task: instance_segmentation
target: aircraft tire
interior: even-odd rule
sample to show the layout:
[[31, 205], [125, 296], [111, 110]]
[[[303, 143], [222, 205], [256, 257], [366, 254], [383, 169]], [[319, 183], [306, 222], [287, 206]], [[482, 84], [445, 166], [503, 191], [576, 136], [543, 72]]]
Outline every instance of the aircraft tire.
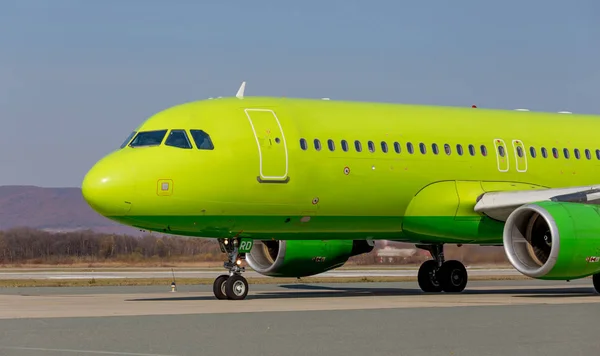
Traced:
[[228, 299], [233, 300], [244, 300], [248, 293], [248, 284], [246, 280], [243, 276], [239, 275], [234, 275], [229, 277], [225, 284], [225, 292]]
[[437, 278], [438, 272], [438, 268], [436, 260], [426, 260], [420, 267], [418, 273], [418, 283], [423, 292], [441, 292], [442, 288]]
[[442, 267], [441, 267], [437, 276], [441, 286], [444, 292], [454, 293], [458, 293], [463, 291], [467, 285], [468, 279], [468, 273], [466, 269], [463, 264], [459, 261], [455, 260], [450, 260], [443, 263]]
[[593, 284], [594, 288], [597, 293], [600, 293], [600, 273], [593, 275], [592, 281], [593, 279]]
[[230, 276], [227, 275], [220, 275], [220, 276], [216, 278], [213, 284], [213, 292], [216, 298], [220, 300], [223, 300], [228, 298], [225, 292], [225, 285]]

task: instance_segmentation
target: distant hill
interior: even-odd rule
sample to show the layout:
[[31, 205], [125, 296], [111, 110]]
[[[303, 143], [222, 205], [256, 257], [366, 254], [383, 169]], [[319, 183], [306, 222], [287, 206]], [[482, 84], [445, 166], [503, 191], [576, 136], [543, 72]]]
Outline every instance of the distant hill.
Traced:
[[[0, 186], [0, 231], [18, 227], [26, 227], [50, 231], [57, 231], [66, 232], [81, 229], [89, 229], [95, 232], [125, 234], [136, 236], [143, 236], [142, 232], [137, 229], [119, 224], [104, 217], [92, 210], [83, 198], [80, 188], [44, 188], [33, 186]], [[502, 263], [506, 261], [502, 247], [465, 246], [460, 249], [454, 245], [448, 245], [446, 257], [462, 259], [469, 255], [471, 260], [479, 262], [495, 262]], [[413, 244], [390, 242], [380, 242], [377, 249], [388, 246], [398, 249], [415, 249]], [[360, 257], [371, 263], [375, 262], [377, 251]], [[415, 253], [419, 255], [423, 253]]]
[[4, 230], [17, 227], [27, 227], [55, 231], [68, 231], [80, 229], [89, 229], [99, 232], [112, 232], [122, 234], [129, 234], [140, 235], [139, 230], [116, 223], [100, 215], [90, 208], [83, 198], [80, 188], [45, 188], [33, 186], [0, 186], [0, 230]]

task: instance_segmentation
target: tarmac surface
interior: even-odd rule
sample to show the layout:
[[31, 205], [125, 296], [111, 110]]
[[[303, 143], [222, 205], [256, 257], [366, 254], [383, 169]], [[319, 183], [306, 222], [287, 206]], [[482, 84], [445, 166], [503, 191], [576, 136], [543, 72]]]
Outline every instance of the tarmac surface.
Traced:
[[251, 285], [248, 299], [241, 301], [214, 300], [210, 285], [182, 286], [172, 293], [168, 285], [146, 287], [0, 288], [0, 356], [57, 355], [209, 355], [240, 354], [245, 356], [272, 355], [463, 355], [470, 356], [493, 355], [581, 355], [596, 354], [600, 348], [597, 325], [600, 318], [600, 296], [594, 292], [590, 278], [569, 282], [524, 280], [520, 281], [471, 281], [462, 294], [423, 294], [415, 282], [386, 283]]

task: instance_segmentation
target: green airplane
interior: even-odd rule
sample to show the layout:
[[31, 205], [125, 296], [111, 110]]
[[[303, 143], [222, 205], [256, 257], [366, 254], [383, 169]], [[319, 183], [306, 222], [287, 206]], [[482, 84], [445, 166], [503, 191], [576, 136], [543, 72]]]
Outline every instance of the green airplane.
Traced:
[[244, 97], [245, 82], [236, 96], [180, 104], [152, 115], [129, 135], [120, 147], [96, 163], [82, 181], [82, 195], [96, 212], [120, 223], [146, 230], [185, 236], [216, 238], [227, 257], [224, 267], [230, 272], [216, 278], [213, 288], [216, 299], [245, 299], [249, 285], [242, 275], [244, 259], [255, 272], [274, 277], [305, 277], [341, 267], [351, 256], [372, 252], [376, 240], [406, 241], [430, 252], [433, 258], [421, 264], [417, 281], [424, 292], [462, 292], [468, 281], [467, 271], [460, 261], [444, 259], [444, 244], [502, 245], [512, 266], [527, 277], [550, 280], [571, 280], [593, 275], [594, 290], [600, 292], [600, 217], [597, 204], [600, 198], [600, 143], [595, 135], [600, 129], [600, 116], [487, 109], [264, 97]]

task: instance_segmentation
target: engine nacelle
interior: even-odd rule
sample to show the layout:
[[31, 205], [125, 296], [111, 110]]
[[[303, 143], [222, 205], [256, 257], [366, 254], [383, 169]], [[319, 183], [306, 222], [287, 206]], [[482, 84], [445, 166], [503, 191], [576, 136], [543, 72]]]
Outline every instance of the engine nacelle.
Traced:
[[330, 240], [326, 241], [320, 240], [268, 240], [262, 241], [256, 240], [251, 251], [246, 256], [246, 260], [251, 268], [261, 274], [274, 277], [303, 277], [318, 274], [344, 265], [350, 257], [372, 251], [374, 246], [363, 240]]
[[600, 272], [600, 217], [597, 206], [588, 204], [561, 202], [545, 201], [521, 206], [511, 213], [506, 222], [503, 235], [504, 249], [507, 256], [514, 268], [523, 274], [532, 278], [561, 280], [581, 278]]

